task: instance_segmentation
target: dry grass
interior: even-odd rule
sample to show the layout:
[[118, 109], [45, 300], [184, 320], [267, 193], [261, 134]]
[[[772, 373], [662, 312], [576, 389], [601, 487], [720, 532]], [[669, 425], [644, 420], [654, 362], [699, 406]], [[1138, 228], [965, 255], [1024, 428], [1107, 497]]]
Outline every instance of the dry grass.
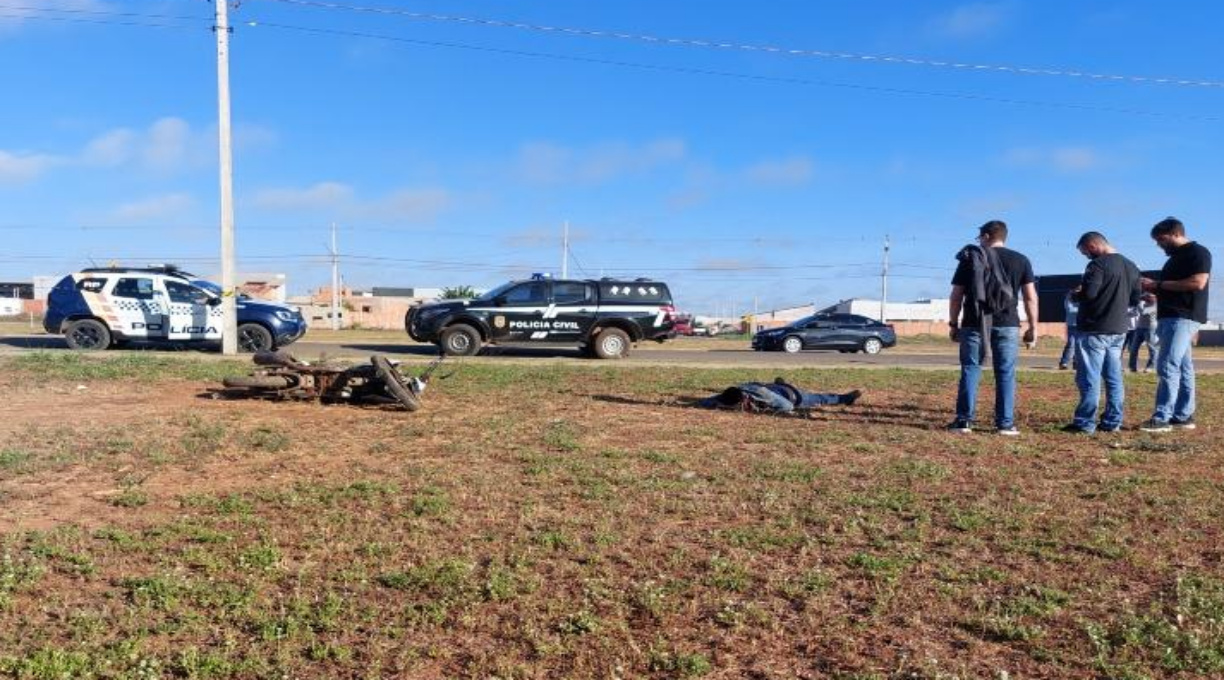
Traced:
[[[942, 433], [955, 388], [951, 371], [805, 370], [788, 375], [798, 383], [835, 391], [862, 387], [868, 396], [853, 408], [830, 407], [807, 419], [696, 410], [690, 401], [739, 380], [774, 376], [735, 370], [473, 363], [432, 386], [421, 413], [201, 399], [209, 380], [236, 366], [222, 362], [140, 359], [106, 369], [43, 359], [7, 360], [0, 382], [9, 396], [0, 428], [0, 674], [16, 677], [755, 677], [759, 678], [1208, 677], [1224, 673], [1224, 464], [1214, 433], [1219, 424], [1221, 378], [1201, 379], [1200, 430], [1161, 437], [1133, 433], [1077, 439], [1054, 431], [1071, 415], [1073, 389], [1066, 374], [1024, 374], [1019, 440]], [[1130, 423], [1147, 415], [1154, 383], [1151, 376], [1130, 376]]]

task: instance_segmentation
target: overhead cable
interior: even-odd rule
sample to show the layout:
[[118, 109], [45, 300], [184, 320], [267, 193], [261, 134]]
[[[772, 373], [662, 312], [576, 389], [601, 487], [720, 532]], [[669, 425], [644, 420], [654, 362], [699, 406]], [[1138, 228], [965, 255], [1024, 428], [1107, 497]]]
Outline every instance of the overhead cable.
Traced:
[[389, 15], [422, 21], [446, 22], [514, 29], [529, 31], [708, 49], [727, 50], [874, 63], [898, 64], [979, 72], [998, 72], [1023, 75], [1048, 76], [1091, 80], [1206, 88], [1224, 88], [1224, 81], [1181, 77], [1161, 77], [1099, 73], [1070, 68], [1049, 68], [964, 62], [889, 55], [782, 47], [711, 40], [680, 38], [572, 27], [535, 24], [495, 19], [417, 12], [397, 8], [361, 6], [315, 0], [264, 0], [270, 2], [323, 9]]
[[845, 82], [750, 74], [701, 68], [681, 67], [588, 57], [483, 46], [460, 43], [421, 40], [394, 36], [336, 29], [300, 26], [260, 21], [249, 21], [248, 26], [270, 28], [300, 32], [380, 40], [425, 46], [467, 50], [501, 54], [658, 71], [731, 78], [754, 81], [809, 86], [838, 88], [897, 95], [920, 96], [1047, 108], [1102, 112], [1174, 119], [1216, 122], [1224, 119], [1217, 117], [1132, 108], [1010, 98], [952, 92], [876, 86]]

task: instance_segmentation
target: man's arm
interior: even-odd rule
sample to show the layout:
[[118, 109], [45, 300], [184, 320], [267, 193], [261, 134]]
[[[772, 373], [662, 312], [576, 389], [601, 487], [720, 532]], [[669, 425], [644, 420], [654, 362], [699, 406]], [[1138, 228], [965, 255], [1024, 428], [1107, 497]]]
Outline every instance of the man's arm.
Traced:
[[964, 286], [957, 285], [953, 285], [950, 295], [949, 302], [949, 320], [950, 328], [949, 337], [955, 342], [958, 338], [957, 333], [962, 310], [965, 290]]
[[1027, 328], [1024, 334], [1024, 342], [1031, 348], [1035, 347], [1038, 318], [1038, 298], [1035, 284], [1031, 282], [1025, 284], [1022, 288], [1022, 292], [1024, 307], [1027, 319]]
[[1144, 292], [1155, 293], [1162, 290], [1172, 292], [1198, 292], [1206, 289], [1209, 283], [1210, 273], [1199, 273], [1183, 279], [1173, 280], [1156, 280], [1144, 277], [1140, 279], [1140, 284]]

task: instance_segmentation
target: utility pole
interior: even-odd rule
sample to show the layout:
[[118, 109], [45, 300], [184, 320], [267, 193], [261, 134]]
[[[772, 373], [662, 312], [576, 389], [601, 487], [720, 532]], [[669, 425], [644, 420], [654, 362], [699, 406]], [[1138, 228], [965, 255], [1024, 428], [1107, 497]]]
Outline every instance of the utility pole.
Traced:
[[562, 256], [561, 279], [568, 279], [569, 230], [569, 226], [568, 221], [565, 221], [563, 225]]
[[332, 268], [331, 299], [331, 329], [335, 331], [340, 329], [340, 303], [339, 280], [339, 259], [337, 247], [336, 224], [332, 221], [331, 228], [331, 245], [330, 249]]
[[889, 236], [886, 233], [884, 243], [883, 261], [881, 287], [882, 285], [881, 294], [880, 323], [886, 323], [886, 308], [887, 302], [888, 280], [890, 241]]
[[238, 350], [235, 276], [233, 182], [232, 147], [229, 78], [229, 43], [230, 29], [228, 18], [229, 0], [214, 0], [216, 22], [214, 28], [217, 47], [219, 158], [220, 188], [222, 320], [222, 350], [224, 355], [236, 355]]

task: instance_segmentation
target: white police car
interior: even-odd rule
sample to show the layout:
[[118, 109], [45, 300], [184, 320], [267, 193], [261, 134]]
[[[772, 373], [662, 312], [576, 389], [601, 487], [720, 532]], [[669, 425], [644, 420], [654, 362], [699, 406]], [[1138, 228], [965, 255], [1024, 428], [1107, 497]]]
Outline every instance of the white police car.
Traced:
[[[80, 350], [97, 350], [130, 340], [158, 342], [215, 342], [221, 339], [222, 315], [219, 287], [171, 266], [142, 268], [91, 268], [66, 276], [53, 287], [48, 296], [44, 327], [50, 333], [64, 335], [69, 347]], [[304, 335], [307, 325], [299, 310], [283, 304], [254, 300], [243, 296], [237, 301], [238, 346], [243, 351], [269, 350], [292, 343]]]

